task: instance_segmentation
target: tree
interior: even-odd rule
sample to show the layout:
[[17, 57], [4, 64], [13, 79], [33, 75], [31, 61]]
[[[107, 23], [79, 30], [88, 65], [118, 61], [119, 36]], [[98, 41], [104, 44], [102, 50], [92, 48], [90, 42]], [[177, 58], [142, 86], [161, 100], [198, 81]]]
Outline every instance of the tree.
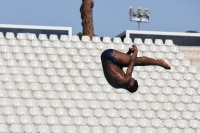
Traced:
[[80, 40], [81, 40], [83, 35], [82, 32], [78, 32], [77, 35], [78, 35]]
[[189, 31], [186, 31], [186, 33], [200, 33], [197, 31], [191, 30], [187, 30]]
[[93, 0], [82, 0], [82, 4], [80, 8], [82, 23], [81, 23], [83, 28], [83, 32], [82, 30], [83, 35], [88, 35], [90, 38], [91, 40], [94, 35], [93, 19], [93, 10], [94, 4]]

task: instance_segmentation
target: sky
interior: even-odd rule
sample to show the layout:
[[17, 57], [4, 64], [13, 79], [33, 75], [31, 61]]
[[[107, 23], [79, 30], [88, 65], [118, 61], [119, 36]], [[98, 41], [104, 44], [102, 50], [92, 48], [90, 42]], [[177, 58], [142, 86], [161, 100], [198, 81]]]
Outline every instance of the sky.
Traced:
[[[94, 31], [95, 35], [113, 37], [121, 33], [126, 30], [137, 30], [139, 25], [135, 22], [130, 21], [129, 16], [129, 12], [128, 7], [131, 6], [135, 9], [138, 9], [138, 7], [144, 8], [148, 8], [151, 13], [150, 19], [150, 23], [142, 23], [142, 30], [153, 31], [184, 32], [188, 30], [196, 30], [200, 32], [200, 0], [122, 0], [94, 0], [93, 16], [94, 26]], [[73, 36], [74, 35], [82, 31], [82, 28], [80, 14], [80, 8], [82, 0], [22, 0], [0, 0], [0, 24], [10, 24], [31, 25], [54, 26], [59, 26], [72, 27]]]

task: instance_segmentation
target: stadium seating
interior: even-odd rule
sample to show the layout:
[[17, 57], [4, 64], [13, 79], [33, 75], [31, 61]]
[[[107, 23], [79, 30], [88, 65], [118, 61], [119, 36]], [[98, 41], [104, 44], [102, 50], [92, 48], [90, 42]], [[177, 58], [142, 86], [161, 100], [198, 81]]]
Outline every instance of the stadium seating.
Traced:
[[[26, 37], [24, 33], [18, 33], [16, 38], [12, 32], [8, 32], [5, 37], [0, 32], [0, 80], [0, 107], [1, 111], [0, 118], [0, 132], [36, 132], [45, 133], [49, 132], [56, 133], [133, 133], [200, 133], [199, 123], [200, 117], [200, 90], [199, 85], [200, 79], [200, 75], [196, 67], [192, 66], [187, 58], [184, 51], [180, 52], [178, 47], [169, 39], [164, 42], [157, 38], [154, 43], [149, 37], [143, 41], [139, 37], [132, 41], [130, 38], [124, 38], [123, 43], [120, 37], [113, 37], [113, 43], [110, 37], [104, 37], [102, 41], [99, 37], [93, 37], [91, 41], [88, 36], [83, 36], [81, 40], [76, 36], [72, 36], [70, 41], [67, 35], [62, 35], [59, 40], [58, 35], [52, 35], [48, 38], [46, 34], [40, 34], [38, 39], [35, 34], [30, 34]], [[172, 70], [166, 70], [158, 66], [135, 67], [133, 75], [138, 81], [139, 85], [138, 91], [134, 93], [130, 93], [123, 89], [113, 89], [107, 82], [104, 77], [100, 57], [102, 51], [108, 48], [115, 48], [122, 52], [127, 52], [128, 48], [131, 47], [133, 42], [138, 46], [139, 51], [138, 55], [156, 58], [163, 58], [172, 65]]]

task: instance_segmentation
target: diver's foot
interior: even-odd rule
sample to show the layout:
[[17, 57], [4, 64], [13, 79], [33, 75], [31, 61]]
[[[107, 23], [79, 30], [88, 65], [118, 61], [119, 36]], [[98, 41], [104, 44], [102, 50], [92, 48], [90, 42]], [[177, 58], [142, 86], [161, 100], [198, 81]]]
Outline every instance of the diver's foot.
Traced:
[[159, 58], [160, 59], [156, 59], [161, 62], [161, 66], [165, 68], [166, 69], [171, 69], [170, 65], [165, 61], [164, 60]]

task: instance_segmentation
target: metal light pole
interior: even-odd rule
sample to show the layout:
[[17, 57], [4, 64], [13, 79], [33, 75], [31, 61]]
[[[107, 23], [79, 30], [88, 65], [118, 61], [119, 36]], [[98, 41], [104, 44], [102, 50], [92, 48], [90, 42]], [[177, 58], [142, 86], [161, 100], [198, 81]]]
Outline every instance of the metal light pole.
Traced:
[[134, 21], [138, 22], [138, 30], [141, 30], [141, 23], [144, 22], [148, 23], [149, 21], [150, 13], [146, 7], [143, 11], [140, 6], [138, 9], [139, 10], [133, 10], [133, 8], [131, 6], [127, 9], [129, 9], [130, 19], [130, 21]]

